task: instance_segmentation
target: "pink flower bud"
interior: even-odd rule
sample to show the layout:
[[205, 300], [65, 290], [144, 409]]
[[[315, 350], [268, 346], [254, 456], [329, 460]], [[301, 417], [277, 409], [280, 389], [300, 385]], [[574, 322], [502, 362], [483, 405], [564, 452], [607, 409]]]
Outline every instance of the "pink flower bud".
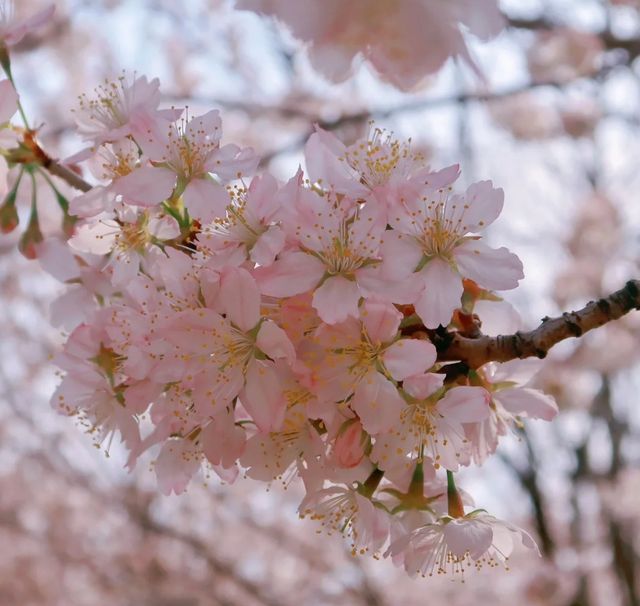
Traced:
[[345, 468], [351, 468], [357, 466], [361, 461], [365, 454], [365, 449], [368, 437], [359, 420], [349, 421], [343, 425], [335, 441], [333, 451], [335, 459], [339, 466]]
[[6, 234], [11, 232], [19, 225], [19, 220], [14, 201], [8, 199], [0, 208], [0, 231]]

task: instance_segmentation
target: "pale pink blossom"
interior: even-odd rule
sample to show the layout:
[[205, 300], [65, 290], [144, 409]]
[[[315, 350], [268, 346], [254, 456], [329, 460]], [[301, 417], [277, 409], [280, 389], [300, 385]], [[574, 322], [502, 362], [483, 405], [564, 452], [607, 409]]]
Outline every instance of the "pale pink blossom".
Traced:
[[314, 192], [301, 186], [294, 202], [295, 217], [290, 224], [291, 237], [295, 239], [296, 246], [284, 251], [270, 266], [258, 268], [255, 273], [262, 292], [267, 295], [277, 297], [287, 297], [310, 291], [314, 292], [312, 303], [322, 321], [334, 324], [359, 315], [358, 305], [363, 293], [361, 279], [366, 277], [366, 268], [379, 261], [378, 252], [385, 226], [384, 216], [377, 205], [369, 204], [361, 208], [352, 200], [345, 198], [339, 199], [334, 195], [321, 196]]
[[464, 426], [475, 461], [481, 465], [491, 453], [495, 452], [500, 437], [522, 424], [521, 419], [528, 418], [552, 421], [558, 413], [558, 407], [553, 397], [527, 385], [540, 368], [539, 360], [515, 360], [502, 364], [491, 362], [481, 367], [478, 372], [491, 395], [490, 412], [488, 417], [476, 423]]
[[394, 229], [385, 233], [381, 250], [384, 260], [382, 267], [383, 275], [404, 279], [422, 289], [413, 303], [417, 313], [428, 328], [449, 324], [453, 311], [460, 306], [463, 291], [462, 278], [470, 278], [484, 288], [501, 290], [515, 288], [523, 276], [522, 265], [518, 257], [504, 248], [494, 249], [481, 242], [479, 236], [472, 236], [487, 227], [496, 219], [502, 210], [504, 194], [502, 190], [494, 188], [489, 180], [470, 185], [464, 195], [450, 194], [447, 189], [426, 190], [421, 198], [408, 199], [390, 215], [389, 222]]
[[[221, 121], [217, 109], [200, 116], [195, 116], [186, 122], [169, 124], [156, 123], [136, 139], [154, 166], [135, 181], [135, 188], [152, 187], [155, 179], [172, 179], [182, 197], [191, 217], [206, 222], [225, 216], [227, 208], [231, 201], [227, 192], [220, 182], [227, 182], [253, 171], [257, 165], [257, 159], [251, 148], [242, 149], [233, 144], [219, 146], [222, 133]], [[119, 191], [126, 196], [129, 192], [126, 186]]]
[[475, 67], [464, 40], [462, 28], [485, 40], [492, 38], [502, 30], [504, 22], [495, 0], [451, 0], [445, 3], [432, 0], [414, 0], [410, 1], [384, 0], [372, 3], [367, 0], [351, 0], [348, 4], [337, 0], [300, 0], [237, 0], [238, 8], [273, 16], [287, 25], [296, 37], [308, 43], [311, 62], [317, 70], [332, 81], [341, 81], [349, 77], [355, 57], [363, 56], [383, 78], [405, 90], [414, 87], [428, 74], [434, 73], [451, 57], [460, 57]]
[[158, 110], [160, 99], [160, 81], [156, 78], [148, 82], [147, 76], [139, 76], [130, 85], [124, 75], [113, 81], [106, 81], [95, 89], [95, 97], [89, 98], [86, 94], [80, 97], [79, 106], [75, 113], [75, 119], [78, 131], [83, 137], [97, 145], [107, 142], [115, 142], [131, 135], [139, 137], [153, 128], [167, 128], [170, 120], [176, 119], [181, 114], [181, 110]]
[[229, 268], [221, 275], [220, 306], [225, 315], [206, 308], [188, 310], [176, 314], [166, 333], [166, 338], [179, 348], [179, 358], [200, 365], [200, 373], [205, 372], [207, 397], [211, 404], [218, 408], [225, 406], [238, 397], [260, 431], [267, 432], [278, 430], [282, 426], [286, 410], [286, 398], [278, 376], [275, 361], [281, 360], [292, 365], [295, 360], [295, 351], [285, 332], [271, 321], [260, 319], [260, 295], [254, 280], [246, 270], [239, 268]]
[[55, 4], [49, 4], [32, 16], [28, 18], [20, 20], [16, 19], [15, 15], [14, 0], [0, 0], [0, 49], [4, 46], [10, 47], [17, 44], [28, 34], [46, 24], [51, 18], [55, 11]]
[[403, 200], [419, 196], [426, 186], [433, 188], [449, 187], [460, 176], [459, 166], [455, 165], [434, 173], [426, 163], [426, 158], [422, 152], [413, 150], [411, 141], [401, 141], [394, 138], [392, 134], [372, 124], [368, 137], [359, 140], [347, 147], [332, 133], [317, 127], [305, 145], [305, 159], [310, 179], [321, 187], [343, 193], [353, 198], [374, 198], [387, 212], [402, 204]]
[[370, 457], [384, 470], [400, 464], [413, 468], [416, 459], [427, 457], [436, 468], [442, 467], [455, 472], [461, 464], [468, 464], [470, 456], [468, 443], [465, 433], [465, 424], [480, 422], [489, 416], [489, 393], [481, 387], [460, 386], [451, 388], [442, 396], [442, 382], [441, 375], [419, 375], [404, 381], [403, 388], [409, 398], [402, 410], [399, 422], [376, 440]]
[[248, 189], [238, 187], [230, 190], [230, 199], [225, 214], [214, 218], [212, 223], [204, 226], [198, 238], [201, 250], [208, 254], [226, 252], [234, 248], [242, 248], [250, 259], [261, 266], [269, 266], [283, 248], [285, 243], [285, 233], [275, 220], [281, 205], [278, 195], [278, 185], [275, 179], [268, 174], [253, 178]]
[[451, 573], [463, 575], [469, 565], [478, 569], [486, 566], [492, 568], [500, 564], [507, 568], [506, 562], [518, 542], [539, 554], [536, 544], [527, 532], [511, 524], [499, 520], [481, 510], [477, 510], [459, 518], [443, 517], [435, 522], [418, 528], [393, 542], [385, 554], [390, 555], [403, 554], [404, 567], [411, 576], [418, 574], [429, 576]]
[[430, 342], [414, 339], [396, 339], [402, 315], [391, 305], [375, 301], [366, 301], [363, 307], [361, 320], [350, 319], [340, 324], [320, 326], [314, 337], [315, 348], [310, 348], [303, 358], [311, 373], [309, 378], [310, 388], [320, 399], [337, 402], [350, 399], [350, 407], [359, 417], [365, 430], [371, 434], [392, 430], [406, 407], [402, 397], [398, 391], [397, 382], [425, 372], [433, 365], [436, 359], [436, 349]]
[[55, 364], [67, 373], [51, 398], [51, 404], [58, 412], [71, 416], [78, 415], [80, 421], [95, 437], [96, 442], [99, 446], [109, 436], [108, 449], [112, 438], [118, 432], [129, 449], [135, 448], [140, 440], [138, 426], [133, 415], [143, 411], [128, 408], [122, 400], [117, 389], [120, 369], [120, 361], [115, 353], [110, 349], [106, 335], [96, 327], [89, 325], [80, 325], [70, 336], [62, 352], [56, 356]]
[[180, 230], [176, 220], [170, 216], [151, 215], [147, 212], [136, 213], [131, 209], [126, 209], [121, 215], [118, 221], [111, 219], [102, 219], [81, 225], [69, 242], [70, 246], [78, 251], [102, 255], [112, 253], [111, 266], [113, 270], [112, 279], [114, 285], [124, 285], [135, 277], [142, 263], [149, 256], [162, 254], [158, 244], [179, 236]]
[[169, 198], [175, 185], [175, 180], [171, 175], [154, 174], [152, 179], [146, 178], [152, 167], [141, 164], [137, 145], [131, 139], [125, 138], [114, 143], [100, 146], [88, 163], [90, 169], [94, 176], [106, 185], [96, 186], [87, 192], [70, 199], [69, 212], [73, 215], [84, 218], [96, 216], [101, 213], [114, 211], [119, 201], [119, 194], [126, 192], [122, 200], [129, 204], [142, 207], [152, 207]]
[[324, 530], [329, 533], [337, 532], [350, 541], [350, 546], [354, 555], [369, 552], [375, 554], [379, 552], [387, 540], [389, 533], [389, 517], [385, 510], [376, 506], [371, 500], [353, 489], [340, 486], [333, 486], [307, 495], [301, 504], [299, 510], [301, 517], [308, 517], [319, 522]]

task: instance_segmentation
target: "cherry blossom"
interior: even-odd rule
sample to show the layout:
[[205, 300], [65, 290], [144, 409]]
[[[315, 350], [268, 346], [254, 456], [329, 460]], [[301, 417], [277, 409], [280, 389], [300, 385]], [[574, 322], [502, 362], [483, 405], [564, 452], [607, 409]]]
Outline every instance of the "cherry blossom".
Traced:
[[55, 11], [55, 4], [50, 4], [29, 18], [21, 20], [16, 20], [15, 15], [14, 0], [0, 0], [0, 53], [1, 55], [3, 46], [10, 47], [17, 44], [29, 33], [45, 25], [51, 18]]
[[408, 2], [385, 0], [372, 6], [367, 0], [354, 0], [347, 5], [337, 0], [331, 0], [321, 3], [310, 0], [295, 2], [288, 0], [237, 0], [238, 8], [273, 16], [287, 25], [295, 36], [308, 43], [311, 62], [318, 71], [331, 80], [342, 81], [350, 75], [355, 58], [360, 55], [385, 79], [401, 89], [412, 89], [427, 75], [435, 72], [451, 57], [460, 57], [476, 68], [462, 35], [461, 26], [485, 41], [500, 33], [504, 23], [495, 0], [470, 1], [466, 0], [455, 0], [445, 3], [429, 0], [419, 0]]
[[151, 188], [157, 179], [174, 181], [192, 218], [208, 222], [215, 218], [225, 216], [226, 210], [231, 201], [224, 187], [210, 176], [213, 172], [219, 181], [230, 181], [254, 170], [257, 164], [257, 160], [251, 149], [241, 149], [233, 143], [220, 147], [221, 121], [217, 109], [195, 117], [185, 122], [168, 125], [156, 122], [136, 139], [154, 166], [143, 172], [139, 169], [132, 173], [129, 181], [119, 191], [126, 197], [133, 189], [136, 193], [143, 188]]
[[434, 522], [418, 528], [393, 542], [385, 555], [393, 555], [403, 551], [405, 569], [411, 575], [433, 576], [433, 574], [458, 574], [463, 575], [468, 567], [472, 566], [477, 569], [487, 566], [491, 568], [501, 565], [506, 566], [507, 559], [512, 552], [517, 540], [526, 547], [537, 552], [537, 548], [532, 538], [523, 530], [511, 524], [501, 521], [479, 509], [459, 518], [443, 517]]
[[148, 82], [147, 76], [140, 76], [129, 84], [124, 74], [115, 81], [106, 81], [95, 89], [93, 98], [84, 95], [79, 98], [79, 106], [75, 113], [75, 119], [79, 133], [87, 140], [97, 145], [107, 142], [115, 142], [129, 135], [141, 135], [156, 125], [156, 121], [166, 124], [180, 115], [181, 111], [169, 110], [158, 110], [160, 99], [160, 81], [156, 78]]
[[482, 243], [474, 234], [489, 226], [502, 210], [504, 195], [502, 189], [495, 189], [488, 180], [470, 186], [464, 195], [452, 194], [441, 188], [426, 190], [421, 198], [405, 200], [402, 207], [398, 207], [389, 219], [394, 231], [386, 232], [383, 247], [385, 273], [403, 277], [423, 287], [414, 302], [416, 311], [428, 328], [449, 324], [453, 310], [459, 306], [463, 290], [462, 278], [470, 278], [485, 288], [500, 290], [516, 288], [523, 275], [522, 264], [516, 256], [505, 248], [493, 249]]

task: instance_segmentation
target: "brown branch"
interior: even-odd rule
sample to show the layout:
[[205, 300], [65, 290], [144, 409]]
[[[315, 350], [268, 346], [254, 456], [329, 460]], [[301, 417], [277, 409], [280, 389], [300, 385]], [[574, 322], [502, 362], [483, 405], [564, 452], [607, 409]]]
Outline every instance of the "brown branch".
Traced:
[[49, 162], [43, 165], [48, 172], [64, 181], [72, 187], [83, 192], [87, 192], [94, 187], [86, 181], [79, 175], [64, 165], [57, 161], [49, 158]]
[[460, 361], [470, 368], [477, 368], [490, 361], [503, 362], [531, 357], [544, 358], [554, 345], [568, 338], [581, 336], [588, 331], [620, 318], [634, 309], [640, 309], [640, 280], [630, 280], [623, 288], [604, 298], [589, 303], [579, 311], [567, 312], [556, 318], [544, 318], [538, 328], [528, 332], [517, 332], [512, 335], [501, 335], [496, 337], [482, 336], [475, 338], [463, 337], [456, 333], [438, 334], [435, 340], [439, 361]]

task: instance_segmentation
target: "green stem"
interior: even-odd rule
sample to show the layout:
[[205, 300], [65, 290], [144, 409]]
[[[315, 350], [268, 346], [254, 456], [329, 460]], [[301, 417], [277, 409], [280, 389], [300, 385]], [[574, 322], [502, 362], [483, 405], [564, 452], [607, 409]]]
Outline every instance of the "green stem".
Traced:
[[457, 518], [464, 517], [464, 507], [459, 493], [456, 487], [454, 477], [451, 471], [447, 470], [447, 485], [448, 507], [448, 514], [453, 518]]
[[[12, 84], [15, 90], [17, 90], [13, 76], [9, 59], [8, 52], [6, 48], [0, 49], [0, 55], [2, 55], [2, 61], [0, 61], [9, 80]], [[24, 124], [26, 129], [30, 130], [29, 123], [27, 117], [19, 97], [18, 98], [17, 103], [18, 111]]]
[[376, 468], [362, 485], [360, 491], [362, 495], [370, 499], [377, 488], [384, 475], [384, 471]]

